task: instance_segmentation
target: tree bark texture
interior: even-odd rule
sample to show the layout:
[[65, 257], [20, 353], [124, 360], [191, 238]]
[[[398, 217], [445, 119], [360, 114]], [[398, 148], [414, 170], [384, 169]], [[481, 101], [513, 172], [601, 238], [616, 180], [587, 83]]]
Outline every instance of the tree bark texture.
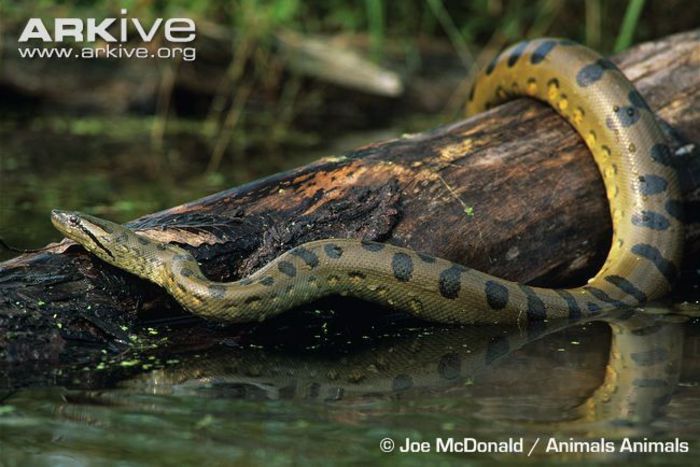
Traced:
[[[291, 247], [308, 241], [332, 237], [362, 238], [405, 246], [465, 264], [503, 278], [542, 285], [580, 284], [600, 266], [609, 248], [611, 225], [601, 177], [583, 141], [565, 121], [545, 105], [523, 98], [469, 119], [423, 133], [365, 146], [341, 156], [331, 156], [295, 170], [278, 174], [135, 220], [128, 225], [151, 238], [174, 242], [193, 252], [208, 277], [225, 282], [246, 276]], [[57, 361], [71, 342], [86, 342], [106, 346], [127, 341], [140, 317], [179, 308], [160, 288], [103, 263], [79, 247], [65, 241], [39, 253], [27, 254], [0, 264], [0, 361], [10, 364], [28, 360]], [[693, 261], [700, 250], [700, 163], [696, 143], [700, 140], [700, 29], [638, 46], [613, 58], [655, 110], [671, 136], [683, 182], [688, 218], [686, 258]]]

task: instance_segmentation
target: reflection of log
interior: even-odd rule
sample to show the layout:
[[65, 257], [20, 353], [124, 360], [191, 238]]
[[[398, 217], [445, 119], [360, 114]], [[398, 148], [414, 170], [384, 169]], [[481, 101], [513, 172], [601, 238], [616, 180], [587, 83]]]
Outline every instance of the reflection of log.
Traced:
[[[610, 227], [601, 181], [587, 149], [565, 121], [544, 106], [523, 99], [472, 119], [433, 131], [361, 148], [342, 157], [331, 157], [302, 168], [270, 177], [134, 221], [131, 226], [150, 236], [188, 244], [210, 277], [226, 281], [248, 274], [290, 247], [311, 240], [330, 237], [366, 238], [405, 245], [514, 280], [558, 284], [580, 281], [598, 267], [608, 247]], [[103, 344], [124, 338], [140, 312], [174, 304], [160, 289], [98, 261], [80, 248], [62, 245], [49, 252], [22, 256], [0, 266], [0, 345], [6, 359], [57, 358], [68, 338], [89, 339]], [[666, 122], [674, 128], [679, 166], [685, 160], [686, 190], [697, 223], [700, 165], [688, 141], [700, 141], [700, 32], [695, 31], [634, 48], [616, 60]], [[695, 254], [700, 250], [700, 230], [696, 222], [688, 229], [688, 251]]]

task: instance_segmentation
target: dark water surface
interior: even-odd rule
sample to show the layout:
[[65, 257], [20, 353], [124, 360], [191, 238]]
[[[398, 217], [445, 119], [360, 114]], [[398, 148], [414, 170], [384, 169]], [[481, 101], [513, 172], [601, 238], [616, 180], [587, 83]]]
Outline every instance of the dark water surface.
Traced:
[[[619, 312], [584, 323], [541, 323], [525, 328], [491, 327], [436, 327], [389, 316], [374, 320], [372, 310], [344, 312], [342, 317], [309, 309], [293, 317], [281, 317], [228, 337], [218, 329], [208, 343], [172, 350], [141, 345], [125, 353], [104, 352], [104, 357], [51, 370], [56, 383], [0, 390], [0, 465], [251, 465], [362, 463], [414, 465], [487, 464], [497, 461], [557, 462], [583, 459], [589, 463], [700, 464], [700, 324], [689, 309], [663, 305], [640, 312]], [[281, 156], [265, 163], [228, 160], [221, 173], [207, 175], [208, 150], [184, 121], [157, 151], [145, 122], [130, 119], [111, 122], [74, 119], [6, 124], [0, 131], [0, 237], [20, 247], [38, 247], [60, 236], [51, 229], [47, 214], [53, 208], [78, 209], [121, 222], [304, 162], [319, 155]], [[438, 440], [522, 441], [524, 453], [435, 453]], [[18, 367], [1, 387], [12, 387], [46, 368]], [[430, 453], [398, 453], [407, 440], [429, 443]], [[653, 452], [687, 442], [688, 454]], [[643, 443], [636, 448], [650, 452], [620, 452], [626, 439]], [[395, 442], [394, 452], [383, 453], [379, 443], [387, 437]], [[146, 332], [157, 336], [164, 328], [145, 322]], [[584, 452], [603, 446], [612, 446], [613, 453]], [[558, 452], [546, 448], [556, 442], [561, 444]]]
[[[477, 464], [498, 460], [527, 460], [527, 453], [419, 453], [381, 452], [380, 441], [388, 437], [403, 446], [405, 439], [429, 442], [434, 450], [436, 440], [473, 438], [482, 441], [522, 440], [526, 451], [539, 439], [530, 459], [536, 462], [574, 460], [675, 464], [697, 463], [700, 446], [700, 354], [700, 326], [697, 321], [656, 308], [647, 313], [620, 312], [594, 322], [574, 324], [556, 323], [529, 329], [494, 327], [417, 327], [403, 323], [377, 323], [370, 335], [341, 331], [323, 319], [302, 328], [294, 342], [294, 332], [280, 333], [285, 324], [270, 323], [257, 330], [257, 338], [240, 347], [230, 339], [208, 349], [152, 358], [147, 353], [84, 368], [84, 374], [128, 367], [134, 371], [100, 388], [83, 388], [78, 370], [73, 390], [65, 385], [6, 391], [0, 406], [0, 426], [3, 465], [103, 465], [195, 464], [206, 460], [207, 465], [249, 464], [266, 465], [310, 464], [323, 465], [333, 462], [421, 465], [426, 462], [449, 465], [468, 459]], [[625, 441], [688, 442], [689, 454], [619, 452]], [[545, 452], [550, 442], [590, 441], [592, 446], [607, 442], [617, 451], [604, 454]]]

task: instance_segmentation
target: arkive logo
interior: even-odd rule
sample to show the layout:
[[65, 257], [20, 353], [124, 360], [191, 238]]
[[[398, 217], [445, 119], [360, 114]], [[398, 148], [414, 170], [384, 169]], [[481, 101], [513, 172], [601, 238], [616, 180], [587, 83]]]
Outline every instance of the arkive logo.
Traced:
[[[30, 18], [25, 25], [18, 40], [20, 57], [29, 59], [42, 58], [66, 59], [125, 58], [145, 59], [154, 58], [180, 58], [185, 61], [194, 61], [196, 57], [196, 48], [183, 46], [196, 40], [196, 25], [192, 19], [183, 17], [165, 19], [161, 17], [155, 19], [149, 24], [145, 24], [140, 19], [127, 16], [127, 10], [122, 8], [120, 17], [109, 17], [105, 19], [68, 17], [54, 18], [52, 28], [49, 28], [41, 18]], [[155, 42], [156, 47], [144, 46], [157, 38], [162, 40]], [[86, 44], [81, 48], [74, 48], [74, 44]], [[55, 47], [44, 47], [48, 42]], [[42, 45], [36, 46], [40, 40]]]
[[[151, 42], [161, 28], [166, 40], [175, 43], [184, 43], [193, 41], [196, 36], [196, 26], [193, 20], [189, 18], [171, 18], [166, 20], [157, 17], [150, 26], [143, 25], [138, 18], [106, 18], [99, 22], [94, 18], [83, 19], [73, 17], [71, 18], [54, 18], [54, 33], [53, 37], [41, 18], [30, 18], [24, 28], [18, 42], [22, 43], [34, 39], [39, 39], [45, 42], [63, 42], [67, 38], [71, 38], [77, 42], [95, 42], [99, 38], [107, 42], [119, 42], [124, 43], [132, 38], [128, 27], [132, 24], [137, 36], [143, 42]], [[118, 24], [118, 31], [117, 38], [107, 30], [116, 23]], [[126, 15], [128, 10], [122, 9], [121, 14]]]

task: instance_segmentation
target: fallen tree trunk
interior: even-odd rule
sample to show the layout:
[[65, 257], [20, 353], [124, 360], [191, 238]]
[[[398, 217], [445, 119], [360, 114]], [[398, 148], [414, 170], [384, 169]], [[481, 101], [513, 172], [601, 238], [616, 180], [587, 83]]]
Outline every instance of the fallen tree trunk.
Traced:
[[[282, 173], [133, 221], [129, 226], [153, 238], [175, 242], [191, 250], [209, 277], [226, 282], [249, 274], [289, 248], [311, 240], [332, 237], [364, 238], [402, 245], [462, 263], [504, 278], [539, 284], [561, 285], [579, 283], [599, 267], [607, 252], [610, 239], [610, 222], [602, 182], [590, 154], [571, 127], [547, 107], [523, 98], [468, 120], [427, 132], [361, 148], [339, 157], [330, 157], [290, 172]], [[5, 362], [60, 359], [67, 340], [81, 340], [105, 346], [128, 341], [138, 319], [154, 310], [178, 310], [177, 305], [161, 289], [99, 261], [79, 247], [65, 241], [43, 252], [21, 256], [0, 265], [0, 351]], [[700, 30], [637, 46], [614, 59], [666, 123], [673, 138], [688, 204], [687, 255], [692, 258], [700, 249], [700, 226], [697, 222], [700, 199], [700, 164], [692, 143], [700, 139]]]

